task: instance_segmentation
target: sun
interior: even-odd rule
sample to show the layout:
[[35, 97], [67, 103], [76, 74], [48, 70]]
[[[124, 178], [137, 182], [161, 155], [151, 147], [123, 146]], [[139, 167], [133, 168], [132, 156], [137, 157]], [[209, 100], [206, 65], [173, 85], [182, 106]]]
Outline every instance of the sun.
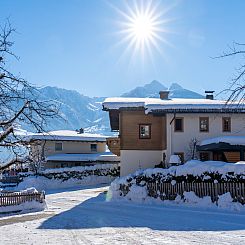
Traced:
[[173, 20], [166, 18], [166, 13], [172, 8], [162, 6], [160, 1], [158, 2], [157, 0], [153, 1], [150, 0], [146, 1], [133, 0], [129, 2], [124, 1], [126, 8], [122, 10], [113, 6], [122, 18], [118, 22], [119, 26], [119, 30], [117, 33], [121, 36], [119, 44], [124, 44], [126, 48], [125, 49], [124, 53], [130, 53], [131, 56], [135, 56], [136, 54], [140, 54], [145, 57], [147, 52], [153, 58], [153, 53], [155, 50], [162, 54], [163, 44], [172, 45], [166, 40], [166, 34], [170, 32], [167, 27], [167, 23]]
[[133, 33], [138, 42], [140, 42], [153, 38], [154, 34], [154, 21], [148, 15], [144, 14], [134, 17], [136, 18], [129, 24], [131, 27], [129, 31], [132, 31], [132, 35]]

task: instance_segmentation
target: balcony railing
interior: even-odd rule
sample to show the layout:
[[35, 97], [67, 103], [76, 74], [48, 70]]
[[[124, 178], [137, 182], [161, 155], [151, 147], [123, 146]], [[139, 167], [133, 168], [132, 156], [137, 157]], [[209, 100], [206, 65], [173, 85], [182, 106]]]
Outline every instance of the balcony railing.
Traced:
[[107, 145], [110, 151], [114, 154], [118, 156], [120, 156], [120, 138], [118, 137], [109, 137], [111, 138], [107, 138]]

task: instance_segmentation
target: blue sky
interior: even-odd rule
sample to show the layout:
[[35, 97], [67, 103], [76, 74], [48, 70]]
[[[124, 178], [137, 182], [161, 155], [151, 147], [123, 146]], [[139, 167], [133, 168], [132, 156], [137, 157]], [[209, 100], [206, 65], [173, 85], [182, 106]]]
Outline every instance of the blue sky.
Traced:
[[[0, 22], [2, 25], [7, 17], [18, 32], [13, 37], [15, 42], [14, 51], [20, 58], [19, 62], [12, 60], [8, 63], [8, 67], [19, 73], [31, 82], [41, 86], [48, 85], [77, 90], [83, 94], [93, 96], [117, 96], [137, 86], [141, 86], [153, 80], [157, 80], [168, 86], [173, 82], [177, 82], [183, 86], [201, 93], [206, 89], [222, 90], [227, 86], [236, 66], [239, 61], [234, 58], [224, 59], [211, 59], [226, 50], [227, 46], [234, 41], [245, 43], [244, 23], [245, 19], [245, 0], [196, 0], [160, 1], [158, 12], [171, 8], [161, 19], [172, 19], [162, 27], [169, 29], [169, 33], [161, 33], [170, 45], [159, 42], [161, 53], [152, 47], [152, 59], [146, 56], [143, 62], [140, 52], [133, 57], [131, 51], [124, 53], [128, 43], [121, 44], [119, 43], [123, 36], [117, 33], [121, 27], [118, 23], [124, 19], [111, 5], [127, 13], [124, 1], [94, 0], [90, 1], [80, 0], [0, 0], [1, 10]], [[128, 6], [133, 5], [133, 1], [128, 1]]]

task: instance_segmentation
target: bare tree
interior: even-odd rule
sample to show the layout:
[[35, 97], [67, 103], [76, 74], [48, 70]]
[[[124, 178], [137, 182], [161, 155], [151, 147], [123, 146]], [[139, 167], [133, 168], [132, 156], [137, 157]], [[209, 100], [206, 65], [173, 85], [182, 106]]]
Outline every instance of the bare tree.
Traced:
[[228, 102], [238, 101], [243, 104], [245, 103], [245, 45], [244, 43], [240, 43], [234, 42], [232, 46], [229, 46], [229, 51], [225, 52], [224, 51], [222, 55], [214, 58], [224, 58], [234, 56], [239, 57], [242, 61], [242, 62], [239, 67], [237, 67], [236, 71], [233, 78], [232, 78], [230, 86], [222, 92], [225, 92], [229, 94], [227, 101]]
[[30, 170], [34, 172], [36, 176], [37, 174], [38, 176], [39, 171], [42, 169], [44, 161], [45, 161], [44, 156], [44, 144], [40, 141], [34, 141], [28, 146], [29, 150], [29, 155], [27, 160]]
[[59, 105], [52, 101], [42, 101], [38, 99], [40, 95], [38, 89], [24, 79], [10, 72], [7, 67], [7, 61], [12, 57], [17, 58], [11, 49], [14, 43], [10, 40], [11, 36], [15, 31], [8, 21], [4, 26], [0, 26], [0, 148], [8, 148], [12, 150], [18, 158], [21, 151], [19, 151], [19, 147], [23, 144], [22, 139], [16, 132], [16, 127], [22, 124], [31, 125], [36, 132], [42, 132], [47, 124], [49, 118], [57, 117], [58, 115]]

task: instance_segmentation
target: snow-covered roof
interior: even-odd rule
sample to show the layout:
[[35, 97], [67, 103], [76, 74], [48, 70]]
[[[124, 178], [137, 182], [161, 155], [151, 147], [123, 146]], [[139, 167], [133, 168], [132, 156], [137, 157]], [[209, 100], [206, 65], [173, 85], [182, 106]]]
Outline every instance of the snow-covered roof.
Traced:
[[245, 147], [245, 136], [222, 136], [220, 137], [212, 138], [201, 141], [200, 146], [217, 143], [227, 143], [231, 145], [244, 145]]
[[128, 98], [116, 97], [114, 98], [108, 98], [103, 102], [103, 106], [105, 110], [125, 108], [135, 108], [142, 107], [146, 109], [146, 113], [159, 110], [165, 110], [163, 111], [174, 110], [204, 110], [237, 110], [245, 112], [245, 106], [236, 102], [231, 103], [227, 104], [226, 101], [217, 100], [203, 99], [189, 99], [179, 98], [163, 100], [159, 98]]
[[76, 131], [66, 130], [59, 130], [57, 131], [52, 131], [43, 133], [31, 134], [25, 137], [26, 142], [27, 141], [36, 140], [50, 140], [69, 141], [92, 141], [105, 142], [106, 140], [106, 136], [98, 134], [84, 133], [80, 133]]
[[98, 161], [102, 161], [111, 162], [120, 161], [120, 157], [111, 153], [112, 152], [104, 152], [100, 153], [82, 154], [59, 154], [53, 155], [46, 157], [46, 161], [59, 161], [78, 162], [86, 162], [90, 161], [91, 162]]

